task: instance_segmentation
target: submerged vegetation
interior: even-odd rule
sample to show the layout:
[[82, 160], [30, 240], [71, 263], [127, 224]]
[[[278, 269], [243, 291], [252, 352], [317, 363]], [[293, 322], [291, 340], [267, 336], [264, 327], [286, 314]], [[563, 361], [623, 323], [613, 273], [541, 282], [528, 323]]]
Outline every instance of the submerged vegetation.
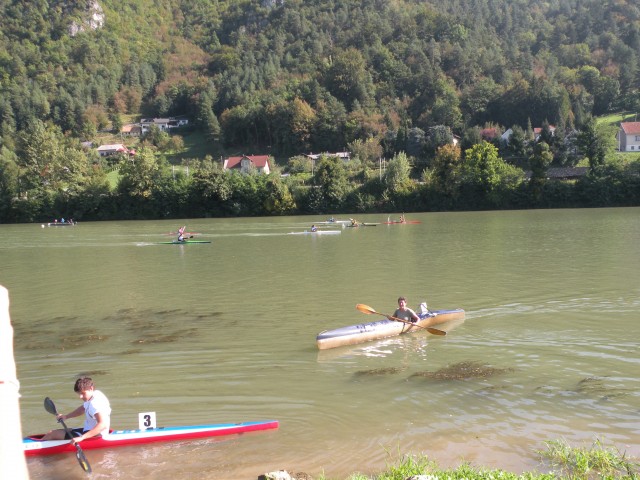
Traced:
[[[597, 439], [590, 448], [571, 446], [564, 440], [546, 442], [546, 450], [540, 451], [542, 467], [547, 473], [533, 472], [513, 473], [498, 469], [489, 469], [478, 467], [465, 463], [453, 469], [440, 469], [434, 461], [429, 460], [427, 456], [402, 455], [390, 465], [384, 472], [371, 476], [360, 473], [351, 474], [346, 480], [497, 480], [554, 480], [558, 479], [587, 480], [605, 479], [609, 480], [620, 479], [636, 480], [640, 478], [640, 464], [637, 459], [627, 457], [625, 453], [613, 448], [607, 448]], [[322, 475], [319, 480], [334, 480]]]
[[487, 378], [514, 370], [511, 368], [498, 368], [471, 361], [466, 361], [444, 367], [434, 372], [428, 371], [420, 372], [412, 374], [410, 378], [416, 377], [433, 379], [438, 380], [461, 380], [473, 378]]

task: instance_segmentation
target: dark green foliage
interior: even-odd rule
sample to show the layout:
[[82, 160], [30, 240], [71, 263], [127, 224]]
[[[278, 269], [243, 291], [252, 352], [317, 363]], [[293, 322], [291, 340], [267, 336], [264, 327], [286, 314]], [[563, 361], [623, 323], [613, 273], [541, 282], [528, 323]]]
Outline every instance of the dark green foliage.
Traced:
[[[66, 209], [94, 218], [194, 215], [254, 215], [298, 211], [327, 212], [346, 207], [364, 211], [388, 208], [496, 208], [576, 204], [635, 204], [634, 178], [607, 172], [605, 159], [611, 147], [589, 119], [621, 108], [636, 112], [640, 106], [640, 16], [635, 2], [499, 0], [428, 2], [417, 0], [346, 0], [339, 2], [200, 0], [101, 0], [100, 11], [89, 10], [93, 2], [0, 0], [0, 196], [0, 220], [35, 219]], [[171, 175], [157, 158], [158, 171], [148, 175], [126, 165], [117, 191], [106, 189], [102, 172], [92, 171], [93, 155], [78, 148], [80, 140], [100, 143], [101, 130], [117, 131], [130, 117], [183, 116], [212, 146], [205, 151], [268, 153], [283, 158], [310, 152], [334, 152], [357, 146], [361, 169], [344, 174], [326, 166], [313, 182], [286, 189], [278, 182], [201, 170], [189, 177]], [[493, 140], [502, 161], [521, 166], [530, 158], [531, 127], [556, 126], [555, 136], [546, 127], [542, 133], [556, 164], [573, 165], [578, 161], [565, 138], [580, 129], [580, 152], [588, 158], [594, 178], [566, 187], [537, 181], [535, 190], [523, 188], [516, 174], [503, 172], [496, 183], [483, 169], [447, 173], [434, 163], [438, 149], [457, 135], [463, 152], [481, 144], [484, 126], [511, 126], [514, 132], [508, 146]], [[412, 167], [405, 188], [379, 188], [371, 179], [382, 157], [392, 159], [404, 151]], [[172, 145], [162, 132], [152, 132], [147, 141], [162, 150]], [[415, 188], [414, 181], [428, 168], [434, 168], [433, 182]], [[104, 13], [104, 24], [91, 26], [92, 15]]]

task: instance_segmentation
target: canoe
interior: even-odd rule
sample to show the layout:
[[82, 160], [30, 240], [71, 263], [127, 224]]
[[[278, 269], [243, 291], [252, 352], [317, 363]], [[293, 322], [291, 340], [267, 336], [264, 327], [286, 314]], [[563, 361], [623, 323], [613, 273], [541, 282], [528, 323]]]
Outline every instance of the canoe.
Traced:
[[319, 234], [317, 235], [335, 234], [339, 234], [342, 232], [339, 230], [319, 230], [315, 231], [311, 231], [291, 232], [288, 234], [293, 235], [302, 235], [307, 234], [314, 235]]
[[[409, 332], [424, 331], [424, 329], [401, 322], [385, 319], [372, 322], [343, 327], [336, 329], [323, 331], [318, 334], [316, 338], [317, 345], [320, 350], [355, 344], [387, 337], [394, 336]], [[465, 313], [463, 309], [455, 309], [451, 310], [437, 310], [425, 314], [419, 313], [420, 320], [415, 324], [424, 327], [428, 327], [459, 319], [464, 319]]]
[[346, 225], [346, 227], [350, 227], [355, 228], [363, 226], [365, 227], [370, 226], [376, 226], [380, 224], [378, 223], [359, 223], [355, 225]]
[[321, 225], [343, 224], [349, 224], [352, 222], [349, 220], [328, 220], [326, 221], [316, 222], [316, 224]]
[[74, 226], [75, 224], [75, 222], [51, 222], [46, 224], [50, 227], [65, 226]]
[[422, 222], [420, 221], [387, 221], [382, 223], [388, 225], [397, 224], [419, 224]]
[[[156, 442], [164, 442], [230, 435], [248, 432], [278, 428], [278, 421], [272, 420], [240, 423], [151, 428], [144, 430], [115, 430], [105, 437], [93, 437], [80, 443], [83, 450], [138, 445]], [[41, 441], [43, 434], [25, 437], [23, 441], [24, 453], [28, 456], [35, 456], [55, 454], [67, 452], [75, 452], [75, 447], [67, 440], [57, 440]]]
[[181, 244], [179, 245], [186, 244], [204, 244], [211, 243], [211, 241], [201, 240], [186, 240], [181, 242], [176, 240], [172, 241], [162, 242], [157, 242], [155, 243], [159, 245], [166, 244]]

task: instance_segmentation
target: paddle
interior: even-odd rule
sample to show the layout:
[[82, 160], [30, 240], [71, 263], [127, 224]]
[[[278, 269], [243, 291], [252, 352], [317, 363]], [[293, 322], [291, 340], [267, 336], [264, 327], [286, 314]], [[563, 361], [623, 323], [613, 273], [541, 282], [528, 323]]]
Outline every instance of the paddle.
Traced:
[[367, 314], [376, 314], [384, 316], [388, 318], [420, 328], [426, 329], [429, 333], [442, 336], [446, 335], [445, 331], [429, 327], [422, 326], [396, 317], [386, 315], [382, 313], [377, 312], [372, 308], [366, 305], [362, 304], [357, 304], [356, 308], [360, 311]]
[[[76, 456], [81, 467], [85, 472], [90, 473], [92, 472], [91, 467], [83, 451], [78, 443], [73, 442], [76, 449]], [[47, 411], [52, 414], [58, 417], [58, 413], [56, 409], [55, 405], [52, 400], [47, 396], [44, 401], [44, 406]], [[68, 436], [71, 438], [73, 437], [72, 433], [66, 425], [62, 418], [58, 418], [57, 421], [62, 424]]]

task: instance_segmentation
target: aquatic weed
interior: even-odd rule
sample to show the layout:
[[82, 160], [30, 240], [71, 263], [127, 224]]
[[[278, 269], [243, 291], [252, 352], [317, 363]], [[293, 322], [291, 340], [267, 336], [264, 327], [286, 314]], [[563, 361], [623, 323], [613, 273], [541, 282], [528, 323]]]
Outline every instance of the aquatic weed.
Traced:
[[540, 452], [542, 456], [548, 459], [553, 467], [561, 469], [559, 473], [563, 478], [580, 479], [590, 479], [594, 478], [609, 479], [638, 479], [640, 463], [627, 458], [625, 453], [621, 453], [617, 448], [605, 448], [599, 439], [595, 441], [591, 448], [579, 447], [571, 447], [564, 439], [545, 442], [548, 450]]

